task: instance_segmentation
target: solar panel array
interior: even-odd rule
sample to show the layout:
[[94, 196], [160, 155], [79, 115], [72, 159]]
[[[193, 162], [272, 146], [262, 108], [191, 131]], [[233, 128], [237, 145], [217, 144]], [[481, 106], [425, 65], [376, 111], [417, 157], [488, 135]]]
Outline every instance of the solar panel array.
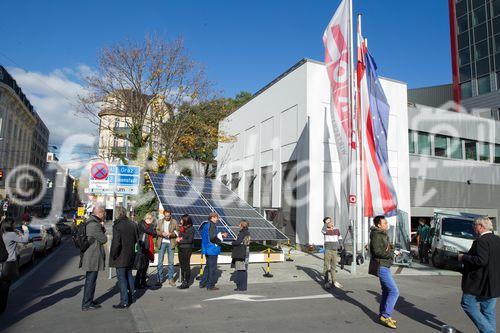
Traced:
[[195, 238], [201, 239], [198, 229], [202, 222], [207, 220], [210, 212], [217, 212], [220, 217], [216, 230], [230, 234], [226, 240], [234, 240], [239, 232], [239, 223], [243, 218], [249, 222], [249, 229], [252, 240], [258, 241], [269, 240], [287, 240], [286, 236], [269, 222], [252, 207], [224, 185], [218, 181], [204, 178], [191, 178], [166, 174], [150, 173], [149, 175], [155, 192], [163, 207], [172, 211], [172, 216], [178, 220], [184, 214], [189, 214], [192, 218], [196, 230]]

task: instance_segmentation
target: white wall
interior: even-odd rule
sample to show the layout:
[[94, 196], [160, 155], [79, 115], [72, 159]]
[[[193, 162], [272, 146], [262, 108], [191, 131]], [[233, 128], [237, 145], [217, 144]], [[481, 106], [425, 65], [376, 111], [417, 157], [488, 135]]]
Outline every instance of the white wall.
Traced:
[[[240, 172], [239, 196], [243, 197], [245, 185], [244, 172], [253, 168], [256, 176], [254, 187], [254, 206], [260, 206], [260, 170], [262, 166], [272, 165], [275, 173], [273, 180], [273, 207], [281, 207], [281, 164], [291, 160], [296, 160], [298, 164], [298, 177], [303, 180], [298, 186], [299, 205], [297, 209], [296, 242], [300, 244], [323, 244], [323, 238], [321, 234], [322, 220], [325, 215], [333, 215], [333, 207], [328, 203], [339, 197], [340, 168], [329, 117], [329, 84], [324, 64], [312, 61], [307, 61], [283, 77], [221, 122], [220, 128], [224, 133], [235, 137], [235, 143], [219, 143], [217, 160], [218, 164], [218, 179], [227, 174], [229, 179], [232, 172]], [[409, 191], [408, 130], [406, 84], [385, 79], [382, 82], [391, 108], [388, 143], [391, 173], [393, 177], [401, 209], [409, 213]]]

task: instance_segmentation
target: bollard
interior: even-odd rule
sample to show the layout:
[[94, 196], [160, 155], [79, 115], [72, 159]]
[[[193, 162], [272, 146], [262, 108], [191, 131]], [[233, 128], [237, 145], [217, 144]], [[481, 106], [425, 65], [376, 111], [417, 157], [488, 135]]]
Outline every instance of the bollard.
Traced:
[[203, 277], [204, 267], [203, 269], [204, 258], [203, 254], [201, 254], [200, 261], [200, 270], [198, 276], [197, 275], [196, 280], [201, 280], [202, 275]]
[[269, 248], [266, 250], [265, 250], [267, 253], [267, 257], [266, 262], [267, 260], [267, 265], [265, 274], [263, 274], [263, 276], [268, 278], [272, 278], [273, 276], [270, 272], [270, 266], [271, 258], [270, 260], [271, 249]]
[[456, 329], [453, 327], [449, 325], [443, 325], [441, 328], [441, 333], [456, 333]]
[[292, 248], [290, 243], [290, 239], [289, 238], [287, 243], [288, 247], [288, 252], [286, 260], [287, 262], [291, 262], [295, 261], [291, 258], [291, 254]]

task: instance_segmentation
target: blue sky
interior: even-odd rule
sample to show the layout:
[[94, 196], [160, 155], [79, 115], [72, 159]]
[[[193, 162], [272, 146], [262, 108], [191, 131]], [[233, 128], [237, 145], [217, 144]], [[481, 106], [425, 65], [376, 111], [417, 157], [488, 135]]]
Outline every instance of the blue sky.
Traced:
[[[209, 78], [224, 96], [233, 96], [241, 90], [255, 92], [302, 58], [323, 59], [322, 33], [340, 1], [336, 0], [325, 1], [263, 0], [243, 1], [236, 0], [188, 1], [155, 0], [145, 1], [118, 0], [52, 1], [25, 0], [2, 3], [0, 63], [8, 67], [49, 125], [54, 140], [61, 141], [57, 125], [65, 123], [60, 118], [60, 110], [72, 109], [69, 100], [79, 91], [77, 74], [95, 66], [98, 50], [104, 46], [126, 39], [141, 39], [148, 33], [157, 33], [169, 39], [182, 35], [192, 58], [204, 64]], [[411, 87], [451, 83], [448, 11], [446, 1], [426, 0], [412, 1], [390, 0], [354, 0], [354, 13], [363, 13], [363, 34], [369, 39], [369, 47], [378, 64], [380, 75], [404, 81]], [[71, 122], [73, 114], [67, 111], [67, 123]], [[69, 83], [71, 91], [65, 91]], [[39, 85], [49, 85], [45, 89]]]

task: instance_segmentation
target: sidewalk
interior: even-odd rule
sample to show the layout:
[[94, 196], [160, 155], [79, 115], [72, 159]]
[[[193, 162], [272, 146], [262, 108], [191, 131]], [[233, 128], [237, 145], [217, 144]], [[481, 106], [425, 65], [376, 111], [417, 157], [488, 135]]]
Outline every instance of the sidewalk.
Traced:
[[[270, 271], [273, 276], [272, 278], [263, 277], [267, 264], [261, 263], [249, 264], [248, 275], [248, 281], [253, 284], [260, 283], [276, 283], [295, 282], [318, 281], [323, 279], [323, 254], [319, 253], [308, 254], [303, 252], [293, 251], [292, 256], [293, 262], [270, 263]], [[459, 272], [441, 269], [437, 269], [430, 265], [424, 265], [417, 263], [412, 263], [412, 267], [394, 266], [392, 268], [393, 274], [403, 276], [462, 276]], [[369, 277], [368, 270], [368, 260], [362, 265], [358, 265], [356, 274], [350, 274], [351, 266], [346, 266], [343, 271], [337, 266], [337, 274], [339, 281], [344, 281], [349, 279]], [[230, 280], [233, 270], [229, 264], [219, 264], [218, 267], [221, 274], [217, 284], [221, 285], [235, 284]], [[196, 276], [199, 271], [199, 265], [192, 265], [192, 275]], [[150, 267], [149, 273], [156, 277], [156, 267]], [[177, 271], [180, 269], [176, 266]]]

